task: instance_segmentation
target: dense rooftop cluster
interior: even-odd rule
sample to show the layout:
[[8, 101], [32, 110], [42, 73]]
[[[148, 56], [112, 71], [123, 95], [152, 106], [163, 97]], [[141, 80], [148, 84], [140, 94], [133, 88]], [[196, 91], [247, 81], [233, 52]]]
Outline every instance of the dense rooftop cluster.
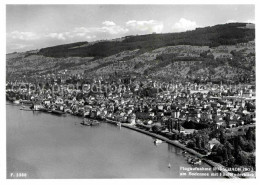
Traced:
[[[188, 83], [175, 85], [168, 83], [162, 85], [157, 81], [151, 79], [141, 80], [127, 76], [122, 78], [112, 79], [106, 79], [98, 78], [85, 80], [86, 84], [74, 84], [72, 79], [70, 84], [63, 80], [57, 82], [56, 78], [52, 81], [38, 84], [28, 83], [8, 82], [6, 86], [7, 90], [6, 94], [8, 99], [16, 103], [31, 104], [34, 110], [57, 110], [77, 116], [103, 120], [112, 120], [124, 123], [160, 134], [174, 140], [178, 140], [181, 143], [195, 150], [216, 162], [219, 162], [226, 166], [231, 166], [238, 165], [254, 167], [255, 135], [255, 84], [247, 84], [232, 86], [222, 84], [218, 85], [210, 83], [204, 84], [204, 88], [198, 89], [198, 84]], [[74, 79], [82, 79], [81, 75], [75, 75]], [[66, 71], [61, 74], [65, 75]]]

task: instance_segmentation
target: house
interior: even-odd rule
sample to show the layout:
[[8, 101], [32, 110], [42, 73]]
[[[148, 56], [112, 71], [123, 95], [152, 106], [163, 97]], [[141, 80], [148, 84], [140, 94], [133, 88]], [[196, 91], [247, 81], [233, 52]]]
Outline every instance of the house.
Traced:
[[149, 116], [152, 117], [156, 116], [155, 115], [154, 112], [149, 112]]
[[180, 116], [180, 111], [178, 110], [172, 112], [172, 117], [175, 118], [179, 118]]
[[96, 115], [97, 111], [96, 109], [92, 109], [90, 113], [90, 118], [96, 118], [97, 114]]
[[215, 138], [212, 139], [208, 142], [210, 147], [211, 150], [215, 145], [220, 144], [220, 142]]
[[223, 125], [224, 122], [222, 116], [216, 115], [218, 116], [215, 116], [213, 121], [216, 123], [218, 127]]
[[228, 123], [230, 128], [237, 126], [238, 122], [234, 120], [230, 120], [229, 123]]
[[43, 107], [40, 102], [41, 101], [38, 101], [34, 103], [33, 108], [35, 110], [40, 110], [42, 107], [43, 109]]
[[85, 102], [82, 98], [79, 102], [80, 105], [84, 105]]
[[127, 119], [127, 123], [128, 122], [132, 125], [136, 124], [136, 115], [133, 113], [129, 115]]
[[157, 108], [159, 110], [163, 110], [163, 108], [164, 108], [162, 104], [159, 104]]
[[51, 101], [49, 100], [45, 100], [42, 102], [46, 105], [50, 105]]

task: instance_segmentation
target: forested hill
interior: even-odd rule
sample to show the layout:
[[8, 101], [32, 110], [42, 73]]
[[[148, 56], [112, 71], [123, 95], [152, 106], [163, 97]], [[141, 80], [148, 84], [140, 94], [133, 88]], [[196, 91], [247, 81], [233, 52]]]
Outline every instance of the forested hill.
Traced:
[[243, 43], [254, 40], [255, 34], [254, 24], [240, 23], [229, 23], [227, 24], [217, 25], [209, 27], [201, 28], [197, 28], [196, 30], [178, 33], [155, 34], [132, 36], [127, 36], [120, 40], [110, 41], [103, 41], [92, 43], [85, 42], [81, 42], [70, 44], [62, 45], [40, 49], [38, 54], [41, 55], [51, 57], [105, 57], [119, 53], [126, 50], [133, 50], [138, 49], [142, 52], [150, 51], [161, 47], [181, 45], [203, 46], [216, 47], [222, 45], [234, 45], [238, 43]]
[[241, 83], [253, 82], [255, 78], [255, 33], [254, 24], [238, 23], [228, 23], [230, 24], [219, 25], [203, 28], [199, 28], [193, 31], [189, 31], [180, 33], [154, 34], [135, 36], [127, 36], [123, 38], [107, 41], [85, 42], [81, 42], [44, 48], [40, 50], [29, 51], [21, 53], [15, 53], [7, 54], [6, 68], [7, 74], [7, 79], [16, 79], [22, 77], [30, 77], [33, 79], [38, 76], [43, 76], [49, 74], [62, 73], [66, 70], [69, 75], [81, 74], [88, 79], [97, 76], [107, 77], [122, 74], [159, 79], [163, 80], [171, 80], [184, 81], [191, 80], [204, 82], [209, 81], [223, 81]]

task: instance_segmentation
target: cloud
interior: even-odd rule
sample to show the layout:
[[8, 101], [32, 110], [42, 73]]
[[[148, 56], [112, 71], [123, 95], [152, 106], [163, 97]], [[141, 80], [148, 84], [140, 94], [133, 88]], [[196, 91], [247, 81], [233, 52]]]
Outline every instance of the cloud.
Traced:
[[40, 36], [33, 32], [24, 32], [14, 31], [12, 32], [7, 34], [7, 37], [12, 39], [25, 40], [35, 40], [40, 38]]
[[[15, 31], [7, 33], [7, 43], [9, 51], [30, 49], [38, 47], [39, 45], [44, 46], [53, 45], [71, 42], [75, 42], [82, 41], [86, 40], [90, 42], [99, 39], [99, 40], [104, 39], [112, 39], [117, 38], [134, 33], [144, 33], [161, 32], [163, 28], [163, 24], [160, 22], [154, 20], [142, 21], [131, 20], [127, 22], [123, 25], [117, 25], [115, 22], [106, 20], [102, 22], [97, 26], [87, 26], [75, 27], [65, 31], [43, 32], [36, 33], [31, 31], [25, 32], [19, 31]], [[12, 45], [12, 43], [19, 44], [21, 45]]]
[[46, 37], [49, 37], [55, 39], [62, 40], [66, 40], [65, 35], [64, 33], [49, 33], [51, 34], [47, 34]]
[[82, 40], [86, 39], [91, 40], [95, 39], [97, 34], [99, 35], [105, 33], [112, 35], [123, 34], [127, 33], [128, 31], [128, 29], [118, 25], [111, 21], [104, 21], [102, 26], [98, 27], [76, 27], [73, 29], [67, 32], [54, 33], [50, 33], [45, 35], [46, 38], [50, 38], [54, 39], [63, 40], [63, 41], [69, 39], [78, 40]]
[[90, 32], [89, 29], [88, 29], [84, 27], [77, 27], [73, 29], [73, 32], [78, 33], [89, 33]]
[[158, 33], [162, 32], [164, 26], [163, 23], [153, 20], [144, 21], [130, 20], [127, 23], [126, 21], [126, 26], [133, 31], [139, 31], [149, 33], [157, 32]]
[[96, 38], [96, 36], [95, 35], [91, 35], [91, 33], [88, 29], [83, 27], [81, 27], [77, 28], [79, 27], [75, 28], [71, 31], [69, 32], [53, 33], [46, 34], [45, 37], [55, 39], [62, 40], [64, 41], [68, 39], [72, 39], [79, 40], [86, 39], [90, 40]]
[[113, 25], [115, 26], [105, 26], [100, 29], [101, 33], [102, 32], [108, 33], [113, 35], [118, 34], [124, 34], [128, 32], [128, 29], [117, 25]]
[[91, 40], [96, 38], [96, 35], [91, 35], [93, 36], [86, 36], [87, 39]]
[[255, 23], [255, 19], [250, 19], [245, 22], [250, 23], [256, 24]]
[[231, 19], [227, 21], [225, 22], [227, 23], [234, 23], [239, 21]]
[[124, 34], [128, 32], [128, 29], [121, 26], [115, 24], [114, 22], [110, 21], [105, 21], [101, 24], [105, 25], [100, 28], [98, 28], [94, 31], [99, 32], [108, 33], [113, 35], [118, 34]]
[[32, 45], [20, 44], [11, 44], [11, 46], [15, 49], [20, 50], [18, 49], [23, 49], [28, 47]]
[[188, 20], [184, 18], [181, 18], [179, 21], [174, 24], [172, 28], [173, 30], [178, 32], [190, 30], [194, 30], [197, 26], [198, 28], [198, 26], [195, 21]]
[[240, 20], [241, 21], [231, 19], [225, 22], [228, 23], [235, 23], [240, 22], [249, 23], [253, 23], [254, 25], [255, 21], [254, 19], [250, 19], [242, 21]]
[[124, 34], [128, 32], [128, 29], [121, 26], [115, 24], [114, 22], [110, 21], [104, 21], [102, 24], [104, 25], [100, 27], [88, 27], [90, 28], [82, 27], [78, 27], [73, 30], [73, 33], [75, 33], [79, 36], [86, 36], [88, 34], [105, 33], [112, 34], [110, 35], [120, 34]]
[[104, 24], [106, 26], [115, 26], [116, 24], [114, 22], [110, 21], [105, 21], [101, 24]]
[[70, 33], [66, 35], [71, 38], [79, 37], [83, 37], [87, 36], [90, 32], [89, 29], [88, 29], [84, 27], [78, 27], [74, 28], [71, 32], [68, 32]]

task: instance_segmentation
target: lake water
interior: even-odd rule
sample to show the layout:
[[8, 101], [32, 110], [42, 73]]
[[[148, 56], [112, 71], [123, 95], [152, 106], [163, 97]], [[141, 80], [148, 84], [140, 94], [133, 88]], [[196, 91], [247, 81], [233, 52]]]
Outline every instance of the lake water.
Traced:
[[[41, 112], [24, 111], [19, 110], [20, 106], [6, 105], [7, 119], [7, 178], [20, 178], [19, 174], [26, 178], [125, 178], [180, 178], [180, 167], [191, 167], [186, 161], [185, 157], [181, 154], [181, 150], [166, 143], [155, 146], [151, 137], [126, 128], [122, 128], [103, 122], [98, 127], [87, 127], [80, 125], [82, 119], [70, 115], [62, 116], [58, 116]], [[206, 164], [202, 164], [201, 167], [210, 167]], [[171, 163], [171, 168], [167, 167]]]

